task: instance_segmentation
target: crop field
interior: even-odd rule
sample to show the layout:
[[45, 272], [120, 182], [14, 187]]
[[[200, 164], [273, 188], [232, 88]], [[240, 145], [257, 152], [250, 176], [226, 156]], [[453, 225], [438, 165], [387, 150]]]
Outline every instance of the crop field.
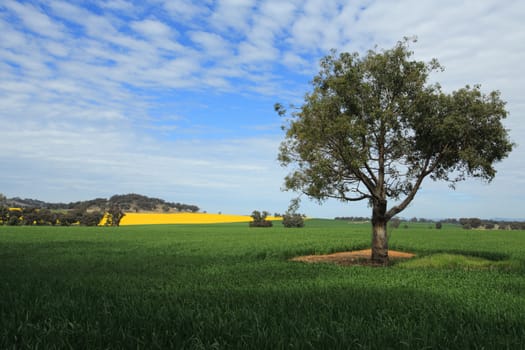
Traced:
[[[201, 224], [224, 223], [249, 222], [253, 220], [249, 215], [214, 214], [204, 213], [173, 213], [169, 214], [165, 213], [127, 213], [122, 219], [120, 223], [121, 226], [134, 225], [162, 224]], [[272, 217], [268, 217], [267, 220], [277, 220], [277, 218]], [[104, 221], [100, 223], [103, 225]]]
[[525, 349], [525, 231], [464, 230], [458, 227], [445, 225], [440, 231], [423, 224], [414, 224], [392, 231], [389, 248], [417, 254], [413, 259], [393, 263], [391, 267], [346, 266], [324, 263], [314, 264], [290, 261], [291, 257], [368, 248], [370, 243], [369, 224], [354, 224], [339, 220], [308, 220], [304, 229], [286, 229], [278, 222], [271, 228], [249, 228], [246, 223], [195, 225], [141, 225], [118, 227], [0, 227], [0, 349], [120, 349], [290, 349]]

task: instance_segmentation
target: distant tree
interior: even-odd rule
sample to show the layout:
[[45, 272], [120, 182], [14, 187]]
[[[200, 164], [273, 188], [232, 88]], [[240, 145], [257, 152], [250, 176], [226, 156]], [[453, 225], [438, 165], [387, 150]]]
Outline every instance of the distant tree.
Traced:
[[[442, 91], [439, 84], [428, 84], [431, 72], [443, 70], [436, 59], [427, 63], [411, 59], [412, 53], [408, 48], [409, 40], [405, 39], [387, 51], [369, 51], [362, 59], [358, 53], [342, 53], [338, 55], [334, 52], [322, 59], [320, 73], [312, 79], [313, 91], [305, 95], [304, 104], [293, 112], [288, 124], [284, 126], [286, 137], [280, 146], [279, 160], [283, 166], [292, 165], [293, 171], [285, 178], [285, 188], [303, 193], [319, 201], [334, 198], [344, 201], [367, 201], [372, 208], [372, 260], [384, 264], [388, 263], [388, 247], [387, 222], [411, 203], [425, 178], [449, 182], [452, 186], [470, 176], [490, 181], [497, 174], [493, 164], [508, 156], [513, 146], [501, 121], [506, 117], [505, 103], [497, 90], [484, 95], [478, 85], [465, 87], [449, 94]], [[276, 104], [275, 109], [282, 116], [288, 114], [281, 104]], [[395, 205], [389, 208], [387, 203], [390, 199], [395, 201]]]
[[273, 225], [271, 221], [267, 220], [266, 219], [269, 214], [267, 211], [263, 211], [262, 213], [256, 210], [254, 210], [251, 215], [253, 221], [249, 223], [250, 228], [251, 227], [272, 227]]
[[70, 224], [79, 224], [85, 212], [85, 209], [83, 209], [79, 208], [79, 209], [70, 210], [67, 214], [68, 222], [69, 220]]
[[459, 224], [458, 220], [455, 218], [448, 218], [444, 220], [441, 221], [444, 223], [455, 224], [455, 225]]
[[304, 227], [304, 217], [302, 214], [296, 213], [285, 213], [282, 217], [282, 223], [284, 227], [289, 228], [300, 228]]
[[441, 229], [442, 227], [442, 223], [440, 222], [436, 222], [435, 227], [437, 229]]
[[488, 230], [494, 229], [495, 225], [493, 222], [488, 222], [484, 224], [485, 229], [490, 229]]
[[23, 225], [29, 225], [38, 224], [39, 218], [38, 212], [38, 208], [23, 208], [22, 212], [21, 219]]
[[16, 226], [21, 224], [22, 223], [19, 217], [14, 216], [10, 216], [7, 222], [7, 225], [12, 226]]
[[199, 207], [194, 205], [184, 205], [182, 206], [184, 211], [192, 212], [194, 213], [199, 211]]
[[390, 227], [393, 229], [399, 228], [400, 224], [401, 224], [401, 220], [399, 218], [395, 217], [390, 220]]
[[511, 230], [520, 230], [525, 229], [525, 223], [521, 222], [511, 222], [509, 225]]
[[299, 199], [295, 199], [291, 201], [288, 209], [282, 217], [282, 223], [284, 227], [289, 228], [300, 228], [304, 227], [304, 215], [297, 213], [297, 211], [299, 208]]
[[61, 226], [69, 226], [76, 222], [76, 217], [70, 214], [72, 213], [69, 212], [61, 212], [57, 213], [57, 223]]
[[104, 215], [102, 212], [98, 211], [94, 211], [92, 212], [85, 212], [80, 219], [80, 224], [86, 226], [97, 226], [100, 222], [102, 219]]
[[39, 220], [40, 224], [45, 225], [51, 225], [53, 226], [57, 224], [57, 213], [50, 211], [52, 210], [46, 209], [41, 209], [39, 212]]
[[335, 217], [334, 220], [342, 220], [356, 222], [369, 222], [370, 220], [371, 219], [367, 217], [363, 217], [357, 216], [358, 217], [351, 216], [349, 217]]
[[14, 226], [23, 224], [21, 219], [22, 215], [22, 211], [15, 209], [10, 209], [9, 212], [9, 217], [7, 221], [7, 225]]
[[0, 206], [0, 219], [1, 223], [0, 224], [4, 225], [7, 224], [9, 217], [9, 210], [8, 208], [4, 206]]
[[106, 223], [107, 226], [119, 226], [120, 224], [121, 219], [125, 216], [125, 214], [122, 210], [118, 204], [113, 204], [107, 213], [108, 213], [108, 219]]
[[481, 226], [482, 222], [482, 220], [478, 218], [470, 218], [469, 222], [471, 227], [474, 228], [479, 228]]

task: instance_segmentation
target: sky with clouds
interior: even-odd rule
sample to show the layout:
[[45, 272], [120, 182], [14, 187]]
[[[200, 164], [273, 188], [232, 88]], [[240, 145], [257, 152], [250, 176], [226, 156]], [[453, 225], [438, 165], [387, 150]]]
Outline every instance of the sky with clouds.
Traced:
[[[500, 90], [510, 115], [504, 122], [517, 146], [510, 157], [497, 165], [497, 178], [489, 185], [473, 180], [460, 183], [454, 192], [445, 185], [427, 180], [409, 208], [400, 215], [407, 217], [525, 217], [523, 206], [525, 195], [524, 128], [525, 96], [522, 92], [525, 80], [525, 2], [517, 0], [425, 0], [345, 0], [166, 0], [132, 1], [118, 0], [80, 1], [74, 0], [24, 1], [4, 0], [0, 1], [0, 92], [1, 152], [0, 192], [7, 196], [66, 202], [127, 193], [137, 193], [195, 205], [209, 212], [245, 214], [255, 209], [282, 213], [296, 194], [280, 191], [287, 171], [276, 160], [283, 121], [273, 110], [274, 102], [300, 104], [305, 93], [312, 89], [309, 83], [318, 70], [318, 60], [332, 50], [364, 53], [373, 47], [389, 48], [405, 36], [417, 36], [419, 41], [411, 46], [417, 59], [427, 61], [436, 57], [447, 70], [431, 77], [448, 93], [467, 84], [481, 83], [483, 91]], [[370, 210], [364, 202], [350, 204], [330, 201], [320, 206], [304, 198], [300, 211], [315, 217], [370, 216]]]

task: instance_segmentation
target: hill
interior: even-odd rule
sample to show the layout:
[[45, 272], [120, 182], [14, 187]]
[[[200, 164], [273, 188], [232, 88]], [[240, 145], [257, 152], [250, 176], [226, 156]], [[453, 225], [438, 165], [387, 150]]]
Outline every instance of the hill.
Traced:
[[130, 194], [114, 195], [108, 199], [104, 198], [98, 198], [90, 200], [65, 203], [52, 203], [34, 199], [23, 199], [18, 197], [8, 198], [4, 198], [0, 204], [10, 207], [31, 208], [35, 208], [55, 210], [60, 210], [103, 211], [117, 205], [125, 212], [198, 212], [200, 207], [189, 204], [168, 202], [162, 199], [132, 193]]

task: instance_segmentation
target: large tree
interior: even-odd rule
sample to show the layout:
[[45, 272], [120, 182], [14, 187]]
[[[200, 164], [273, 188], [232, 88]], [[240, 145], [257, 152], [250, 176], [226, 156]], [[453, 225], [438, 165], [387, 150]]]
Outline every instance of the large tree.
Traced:
[[[285, 179], [285, 188], [303, 193], [322, 202], [330, 197], [345, 201], [367, 200], [372, 209], [372, 260], [386, 264], [388, 260], [388, 245], [387, 224], [390, 219], [405, 209], [414, 198], [425, 178], [449, 182], [451, 187], [470, 176], [491, 182], [496, 173], [494, 163], [507, 157], [513, 146], [501, 121], [508, 114], [499, 92], [481, 93], [479, 85], [467, 86], [451, 93], [444, 93], [439, 84], [428, 83], [429, 74], [443, 69], [436, 59], [427, 63], [413, 59], [408, 39], [404, 39], [389, 50], [369, 51], [363, 58], [356, 53], [332, 53], [321, 60], [319, 74], [312, 80], [313, 90], [306, 95], [302, 106], [294, 108], [284, 128], [286, 136], [280, 147], [279, 160], [283, 166], [292, 166], [293, 170]], [[281, 116], [287, 113], [281, 104], [276, 104], [276, 110]]]

